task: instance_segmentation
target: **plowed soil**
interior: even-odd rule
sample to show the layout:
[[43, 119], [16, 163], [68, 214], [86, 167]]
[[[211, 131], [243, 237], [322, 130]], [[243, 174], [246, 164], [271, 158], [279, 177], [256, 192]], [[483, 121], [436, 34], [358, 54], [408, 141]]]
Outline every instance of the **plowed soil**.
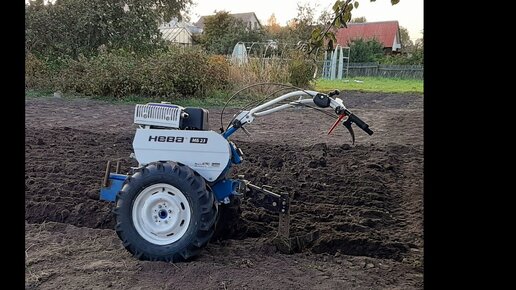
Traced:
[[[38, 98], [26, 100], [26, 175], [25, 179], [26, 209], [26, 289], [169, 289], [178, 287], [194, 289], [422, 289], [423, 282], [423, 95], [358, 93], [349, 92], [342, 97], [348, 108], [367, 122], [375, 133], [371, 137], [355, 127], [357, 138], [354, 146], [346, 130], [340, 126], [332, 135], [325, 134], [334, 120], [309, 109], [294, 109], [260, 118], [248, 126], [251, 137], [239, 132], [231, 139], [245, 152], [244, 163], [234, 168], [232, 175], [242, 174], [254, 184], [271, 186], [275, 192], [287, 192], [292, 196], [291, 211], [291, 236], [317, 232], [316, 238], [295, 254], [281, 254], [271, 242], [277, 233], [278, 216], [259, 207], [251, 198], [243, 198], [241, 219], [223, 239], [210, 243], [195, 260], [183, 263], [170, 263], [138, 261], [125, 250], [113, 229], [112, 204], [98, 199], [99, 189], [107, 160], [119, 159], [123, 161], [122, 172], [137, 164], [129, 158], [135, 126], [132, 122], [134, 106], [108, 103], [85, 99]], [[210, 124], [213, 131], [219, 128], [219, 109], [210, 109]], [[230, 110], [226, 120], [237, 110]]]

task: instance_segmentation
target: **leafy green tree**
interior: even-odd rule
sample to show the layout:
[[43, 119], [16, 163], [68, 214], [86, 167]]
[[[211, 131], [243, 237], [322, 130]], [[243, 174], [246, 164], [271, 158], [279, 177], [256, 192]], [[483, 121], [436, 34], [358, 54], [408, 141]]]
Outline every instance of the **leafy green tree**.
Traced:
[[383, 46], [378, 40], [374, 39], [366, 39], [368, 40], [360, 39], [356, 39], [347, 44], [350, 48], [350, 62], [375, 62], [380, 60], [383, 56]]
[[[336, 41], [335, 31], [340, 28], [347, 27], [346, 23], [350, 22], [352, 18], [352, 10], [359, 7], [359, 0], [337, 0], [334, 4], [332, 8], [333, 12], [333, 21], [325, 28], [317, 27], [312, 30], [311, 36], [309, 39], [309, 44], [310, 48], [309, 53], [316, 51], [316, 49], [321, 47], [326, 44], [329, 49], [333, 48]], [[391, 4], [393, 5], [397, 4], [401, 0], [390, 0]], [[377, 0], [370, 0], [371, 2], [375, 2]]]
[[217, 54], [230, 54], [235, 44], [240, 41], [244, 42], [263, 41], [263, 32], [256, 30], [249, 30], [243, 21], [232, 16], [226, 11], [218, 11], [215, 15], [207, 16], [204, 21], [204, 29], [199, 41], [202, 46], [210, 53]]
[[173, 17], [181, 18], [181, 11], [185, 10], [192, 2], [192, 0], [112, 0], [108, 1], [100, 0], [59, 0], [45, 4], [40, 0], [28, 2], [25, 7], [26, 43], [26, 50], [38, 55], [55, 59], [65, 57], [77, 58], [81, 54], [87, 56], [96, 55], [100, 46], [109, 49], [122, 49], [138, 53], [146, 53], [164, 47], [158, 28], [160, 21], [169, 20]]
[[314, 16], [315, 16], [315, 6], [311, 6], [307, 3], [303, 5], [298, 3], [297, 6], [297, 16], [293, 20], [290, 26], [291, 30], [290, 32], [294, 40], [301, 41], [305, 41], [310, 38], [313, 29], [318, 26]]
[[402, 45], [402, 52], [412, 52], [414, 48], [414, 44], [410, 38], [410, 36], [408, 32], [408, 29], [402, 26], [399, 27], [400, 31], [400, 41]]
[[424, 38], [420, 38], [415, 41], [413, 53], [413, 59], [419, 64], [423, 64], [424, 62]]
[[306, 43], [309, 39], [314, 28], [319, 27], [324, 27], [332, 23], [333, 17], [332, 12], [324, 11], [316, 18], [315, 11], [316, 5], [311, 5], [307, 3], [303, 4], [297, 4], [297, 16], [289, 21], [286, 26], [275, 27], [272, 30], [270, 25], [266, 26], [267, 39], [272, 39], [278, 41], [282, 49], [284, 44], [294, 45], [300, 43]]

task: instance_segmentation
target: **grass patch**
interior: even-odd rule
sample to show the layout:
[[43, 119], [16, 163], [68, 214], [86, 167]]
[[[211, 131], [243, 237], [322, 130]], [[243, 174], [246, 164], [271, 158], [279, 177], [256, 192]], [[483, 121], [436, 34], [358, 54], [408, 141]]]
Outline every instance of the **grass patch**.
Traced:
[[[344, 91], [357, 91], [370, 92], [393, 93], [414, 93], [423, 94], [423, 80], [370, 77], [358, 77], [344, 80], [332, 80], [318, 79], [314, 85], [316, 91], [327, 92], [336, 89]], [[67, 99], [87, 98], [91, 99], [104, 101], [109, 103], [126, 104], [131, 104], [167, 101], [185, 107], [212, 107], [210, 108], [222, 107], [233, 92], [216, 91], [207, 97], [203, 98], [169, 98], [147, 97], [132, 95], [127, 96], [121, 99], [116, 99], [112, 97], [102, 96], [86, 96], [77, 94], [67, 93], [62, 94], [62, 98]], [[44, 97], [51, 98], [54, 96], [54, 92], [50, 90], [25, 90], [25, 96], [27, 99]], [[239, 107], [250, 101], [242, 98], [236, 98], [229, 103], [228, 107]]]
[[326, 92], [336, 89], [344, 91], [380, 92], [385, 93], [423, 93], [423, 80], [413, 79], [400, 79], [392, 78], [370, 77], [357, 77], [353, 78], [349, 78], [344, 80], [333, 80], [319, 79], [315, 81], [315, 91]]
[[[112, 103], [133, 104], [142, 104], [152, 102], [157, 102], [166, 101], [171, 103], [177, 105], [185, 107], [208, 107], [212, 108], [223, 107], [227, 100], [231, 94], [221, 91], [213, 93], [210, 96], [202, 98], [196, 98], [192, 97], [188, 98], [170, 98], [148, 97], [137, 96], [133, 95], [127, 96], [121, 99], [114, 99], [110, 97], [104, 97], [100, 96], [90, 97], [93, 99], [104, 100]], [[228, 107], [237, 107], [243, 104], [242, 102], [238, 102], [238, 99], [228, 104]]]
[[53, 92], [48, 90], [25, 90], [25, 97], [29, 99], [32, 98], [49, 97], [53, 95]]
[[[169, 98], [149, 97], [133, 95], [130, 95], [120, 99], [116, 99], [112, 97], [102, 96], [88, 96], [75, 93], [63, 93], [61, 98], [70, 100], [73, 99], [83, 98], [101, 101], [114, 104], [143, 104], [151, 102], [156, 102], [167, 101], [173, 104], [185, 107], [208, 107], [215, 108], [224, 106], [224, 105], [231, 94], [222, 91], [218, 91], [205, 98]], [[44, 98], [54, 98], [54, 92], [47, 90], [25, 90], [25, 99]], [[238, 107], [242, 105], [246, 102], [238, 98], [231, 101], [228, 105], [229, 108], [234, 107]]]

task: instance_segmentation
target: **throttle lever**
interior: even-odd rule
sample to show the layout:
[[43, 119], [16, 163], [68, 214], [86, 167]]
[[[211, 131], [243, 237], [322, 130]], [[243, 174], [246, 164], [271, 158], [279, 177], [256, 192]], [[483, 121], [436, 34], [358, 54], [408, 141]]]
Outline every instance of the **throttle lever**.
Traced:
[[330, 128], [327, 134], [331, 134], [341, 120], [346, 116], [345, 114], [341, 114], [335, 122]]

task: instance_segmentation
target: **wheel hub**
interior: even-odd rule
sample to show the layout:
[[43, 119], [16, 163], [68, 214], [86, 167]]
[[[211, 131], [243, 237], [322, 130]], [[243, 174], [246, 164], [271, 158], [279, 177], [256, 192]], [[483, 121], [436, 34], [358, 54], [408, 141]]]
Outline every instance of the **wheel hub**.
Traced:
[[142, 191], [134, 201], [132, 215], [135, 228], [142, 237], [153, 244], [163, 245], [172, 243], [180, 239], [186, 231], [190, 223], [191, 212], [188, 200], [179, 189], [169, 184], [162, 183], [149, 186]]
[[168, 215], [168, 214], [166, 210], [160, 210], [158, 216], [162, 219], [166, 219]]

